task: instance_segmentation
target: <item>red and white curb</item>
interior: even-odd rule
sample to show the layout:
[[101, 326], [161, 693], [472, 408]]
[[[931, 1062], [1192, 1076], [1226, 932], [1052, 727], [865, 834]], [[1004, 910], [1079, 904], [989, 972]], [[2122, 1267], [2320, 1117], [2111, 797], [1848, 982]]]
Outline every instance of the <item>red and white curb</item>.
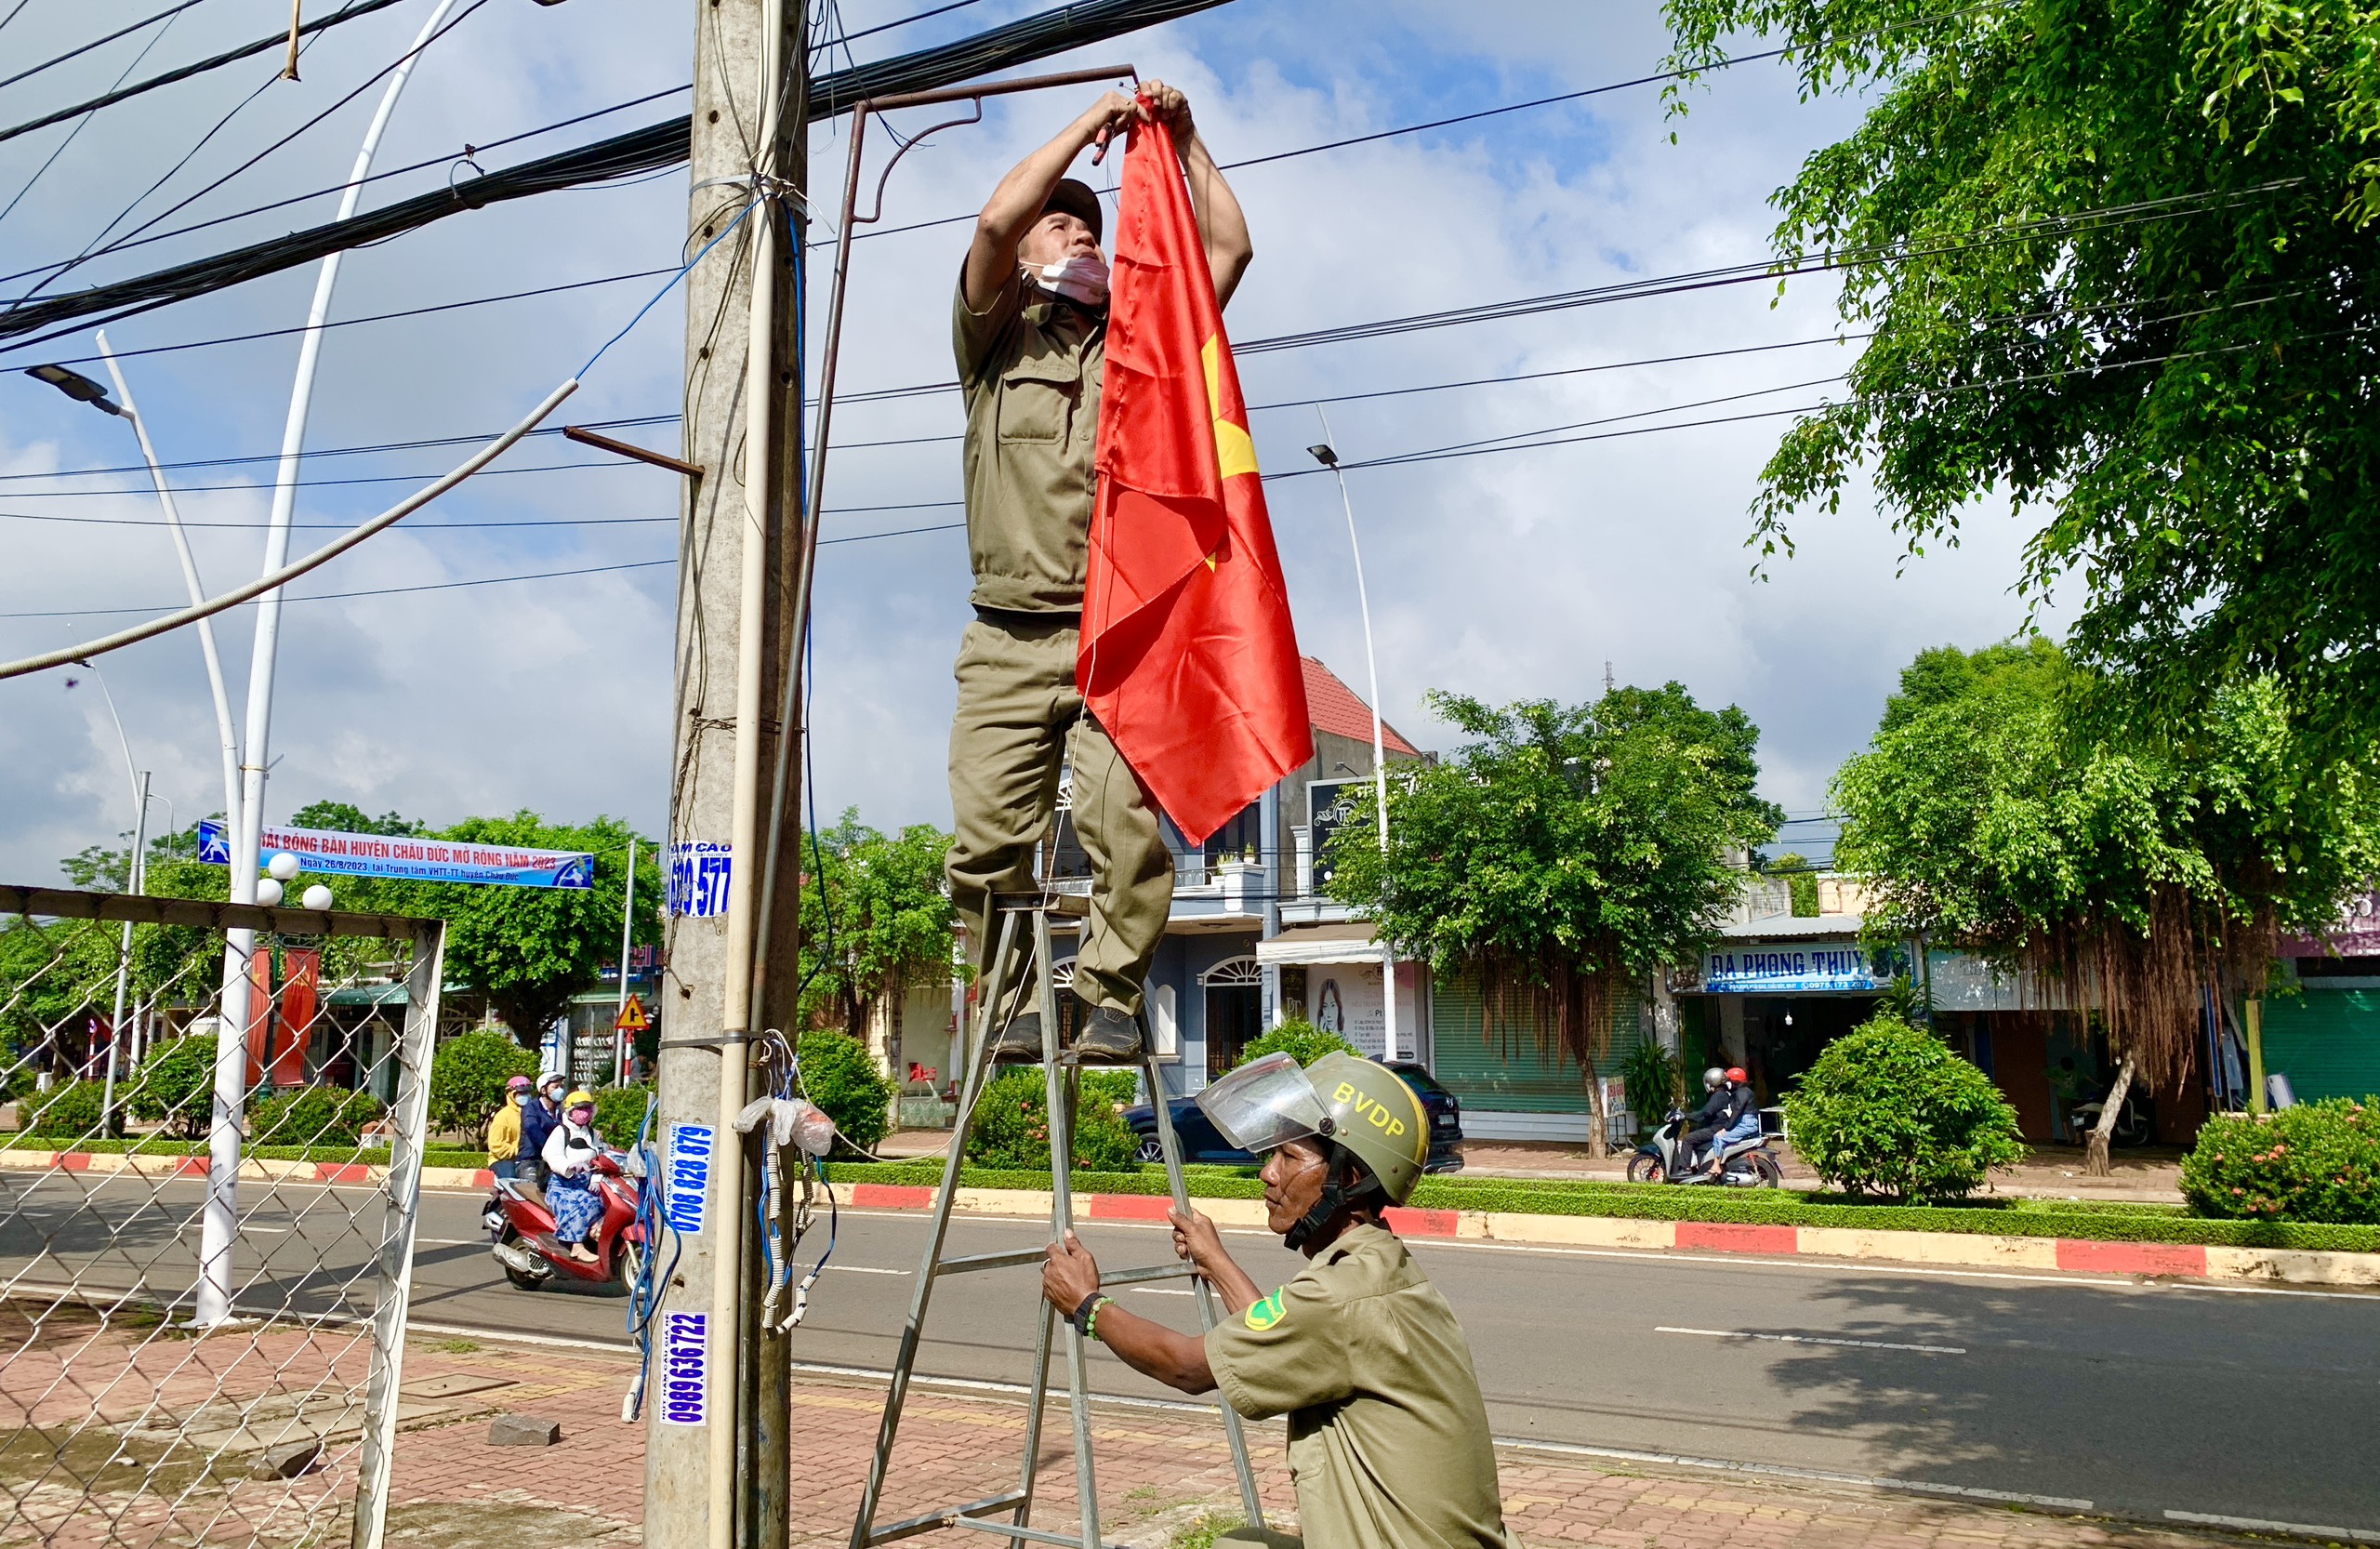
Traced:
[[[1645, 1220], [1510, 1212], [1395, 1208], [1386, 1212], [1391, 1227], [1405, 1238], [1844, 1259], [1943, 1266], [2340, 1287], [2380, 1287], [2380, 1253], [2329, 1252], [1914, 1231]], [[958, 1212], [1046, 1217], [1051, 1208], [1047, 1192], [960, 1187], [953, 1203]], [[1163, 1196], [1094, 1194], [1076, 1197], [1078, 1211], [1090, 1221], [1162, 1222], [1171, 1205]], [[930, 1210], [936, 1191], [929, 1185], [854, 1185], [849, 1201], [858, 1209]], [[1193, 1204], [1222, 1225], [1263, 1227], [1266, 1217], [1261, 1200], [1198, 1198]]]

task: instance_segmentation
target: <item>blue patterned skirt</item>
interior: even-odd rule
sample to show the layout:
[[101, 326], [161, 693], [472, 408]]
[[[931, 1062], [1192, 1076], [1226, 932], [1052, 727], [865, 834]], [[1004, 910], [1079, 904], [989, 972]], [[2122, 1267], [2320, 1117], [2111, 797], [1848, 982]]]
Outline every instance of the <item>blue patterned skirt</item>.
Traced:
[[551, 1179], [548, 1191], [548, 1198], [556, 1222], [556, 1236], [564, 1244], [586, 1241], [602, 1215], [602, 1202], [586, 1179], [566, 1178], [557, 1175]]

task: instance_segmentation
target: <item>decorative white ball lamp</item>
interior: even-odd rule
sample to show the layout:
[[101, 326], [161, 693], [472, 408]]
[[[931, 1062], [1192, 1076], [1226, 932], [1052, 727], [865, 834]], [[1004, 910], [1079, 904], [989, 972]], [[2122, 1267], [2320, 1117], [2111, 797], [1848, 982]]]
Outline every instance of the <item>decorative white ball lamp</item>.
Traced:
[[283, 901], [284, 891], [282, 881], [269, 876], [259, 880], [257, 885], [256, 900], [258, 905], [268, 907], [278, 907]]
[[302, 895], [302, 906], [307, 911], [326, 912], [332, 908], [334, 898], [333, 892], [327, 885], [317, 883], [308, 887]]
[[266, 870], [272, 879], [284, 883], [294, 879], [302, 867], [298, 857], [291, 853], [281, 852], [273, 854], [267, 863]]

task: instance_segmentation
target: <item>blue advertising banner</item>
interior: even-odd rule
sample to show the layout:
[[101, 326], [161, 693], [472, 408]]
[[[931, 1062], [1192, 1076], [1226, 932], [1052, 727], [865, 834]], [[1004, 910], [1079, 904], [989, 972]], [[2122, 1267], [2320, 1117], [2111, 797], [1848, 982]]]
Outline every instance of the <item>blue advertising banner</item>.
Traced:
[[[267, 826], [262, 831], [262, 856], [284, 852], [298, 855], [304, 870], [319, 874], [377, 877], [403, 880], [575, 890], [593, 888], [593, 854], [411, 836], [386, 836]], [[199, 860], [212, 865], [231, 865], [231, 843], [225, 824], [207, 818], [199, 824]]]

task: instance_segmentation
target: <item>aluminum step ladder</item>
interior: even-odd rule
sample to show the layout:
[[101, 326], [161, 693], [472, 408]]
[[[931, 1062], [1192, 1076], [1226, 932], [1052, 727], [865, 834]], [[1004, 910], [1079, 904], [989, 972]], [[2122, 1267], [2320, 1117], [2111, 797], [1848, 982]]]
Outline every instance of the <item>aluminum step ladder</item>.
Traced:
[[[1022, 921], [1030, 932], [1034, 980], [1038, 985], [1051, 1162], [1051, 1241], [1059, 1241], [1075, 1222], [1067, 1165], [1079, 1088], [1079, 1065], [1071, 1053], [1060, 1052], [1050, 916], [1087, 914], [1088, 899], [1070, 894], [1038, 893], [998, 897], [999, 933], [969, 1043], [969, 1068], [883, 1411], [870, 1469], [849, 1549], [867, 1549], [946, 1528], [977, 1529], [1006, 1537], [1019, 1549], [1028, 1542], [1103, 1549], [1098, 1518], [1085, 1344], [1078, 1331], [1036, 1292], [1038, 1327], [1021, 1467], [1013, 1489], [879, 1525], [876, 1521], [934, 1287], [940, 1277], [1043, 1263], [1043, 1247], [945, 1257], [944, 1246], [974, 1111], [992, 1076], [992, 1032], [1012, 986], [1003, 982]], [[1064, 1328], [1079, 1515], [1078, 1532], [1058, 1532], [1029, 1526], [1054, 1333]], [[1144, 1017], [1142, 1067], [1174, 1205], [1188, 1208], [1179, 1145]], [[1110, 1288], [1179, 1278], [1191, 1278], [1203, 1330], [1215, 1324], [1212, 1291], [1185, 1262], [1104, 1272], [1102, 1284]], [[1261, 1527], [1263, 1518], [1239, 1415], [1223, 1402], [1221, 1412], [1248, 1520]]]

